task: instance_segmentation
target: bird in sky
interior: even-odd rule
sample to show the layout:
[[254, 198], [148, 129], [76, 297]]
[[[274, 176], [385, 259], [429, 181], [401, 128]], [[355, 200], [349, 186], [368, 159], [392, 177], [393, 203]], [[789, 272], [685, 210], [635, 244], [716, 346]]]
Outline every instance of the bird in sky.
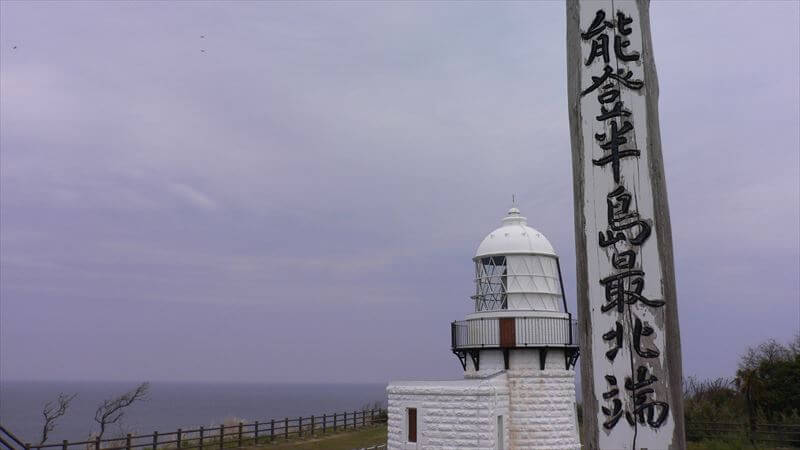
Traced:
[[17, 47], [15, 44], [12, 48], [12, 50], [16, 50], [17, 48]]
[[201, 40], [202, 39], [205, 38], [205, 35], [200, 35]]

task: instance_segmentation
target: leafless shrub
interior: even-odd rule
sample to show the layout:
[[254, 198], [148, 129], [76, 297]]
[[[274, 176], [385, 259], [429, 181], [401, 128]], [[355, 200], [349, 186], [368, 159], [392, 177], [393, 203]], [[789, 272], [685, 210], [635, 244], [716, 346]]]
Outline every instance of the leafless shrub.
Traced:
[[42, 411], [42, 415], [44, 416], [44, 424], [42, 429], [41, 440], [39, 445], [43, 445], [47, 441], [49, 432], [53, 431], [55, 428], [56, 422], [60, 417], [64, 416], [71, 402], [77, 395], [77, 394], [68, 395], [63, 393], [59, 393], [56, 402], [50, 401], [45, 404]]
[[112, 399], [106, 400], [97, 408], [94, 419], [100, 426], [100, 430], [97, 436], [102, 439], [108, 425], [118, 423], [124, 415], [124, 409], [138, 401], [143, 401], [148, 398], [149, 390], [149, 383], [144, 382], [132, 390]]

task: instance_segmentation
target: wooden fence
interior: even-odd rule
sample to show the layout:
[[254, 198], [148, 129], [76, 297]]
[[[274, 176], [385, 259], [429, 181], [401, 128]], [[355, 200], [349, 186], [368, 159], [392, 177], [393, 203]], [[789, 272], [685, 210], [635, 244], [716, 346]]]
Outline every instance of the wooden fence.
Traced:
[[154, 432], [150, 434], [136, 435], [128, 434], [124, 437], [120, 437], [71, 442], [66, 440], [59, 443], [36, 445], [24, 442], [9, 431], [0, 425], [0, 447], [15, 450], [21, 449], [32, 450], [48, 449], [77, 450], [119, 450], [172, 448], [181, 449], [212, 449], [235, 448], [306, 436], [323, 435], [329, 433], [354, 429], [386, 421], [386, 410], [382, 409], [367, 410], [327, 414], [317, 416], [276, 419], [210, 427], [202, 427], [165, 433]]
[[748, 424], [738, 423], [695, 422], [686, 424], [687, 440], [694, 441], [705, 439], [737, 439], [795, 447], [800, 447], [800, 425], [756, 424], [752, 430]]

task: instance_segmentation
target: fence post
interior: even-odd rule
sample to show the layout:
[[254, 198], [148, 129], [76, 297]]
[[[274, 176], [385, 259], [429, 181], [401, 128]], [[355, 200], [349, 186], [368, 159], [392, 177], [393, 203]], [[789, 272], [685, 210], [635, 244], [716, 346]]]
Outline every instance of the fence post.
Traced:
[[129, 432], [126, 436], [126, 450], [131, 450], [131, 442], [132, 436]]
[[154, 431], [153, 436], [153, 450], [155, 450], [157, 449], [158, 441], [158, 432], [156, 431]]
[[62, 443], [62, 448], [63, 450], [67, 450], [68, 446], [68, 442], [67, 440], [63, 440]]
[[255, 421], [254, 427], [255, 425], [254, 434], [254, 443], [257, 444], [258, 437], [259, 431], [259, 421]]
[[298, 437], [302, 436], [302, 420], [303, 420], [302, 416], [298, 418]]
[[95, 450], [100, 450], [101, 446], [101, 441], [99, 436], [98, 435], [95, 439]]
[[375, 411], [373, 407], [370, 412], [370, 423], [373, 424], [374, 424], [374, 413]]
[[323, 414], [322, 430], [323, 436], [326, 432], [326, 423], [327, 415], [325, 414]]
[[224, 445], [224, 432], [225, 428], [224, 424], [221, 424], [220, 427], [219, 446], [220, 449], [222, 449]]
[[202, 450], [204, 446], [204, 428], [202, 425], [199, 430], [199, 446], [200, 450]]
[[357, 411], [354, 410], [353, 415], [353, 427], [351, 428], [356, 429], [357, 427]]
[[337, 426], [337, 413], [334, 413], [333, 418], [333, 431], [336, 432]]
[[31, 446], [31, 444], [30, 443], [26, 443], [25, 446], [25, 450], [30, 450]]
[[313, 414], [311, 417], [310, 433], [312, 437], [314, 435], [315, 423], [315, 417]]
[[362, 410], [362, 427], [366, 425], [366, 410]]
[[284, 431], [285, 439], [288, 440], [289, 436], [289, 422], [288, 417], [285, 417], [284, 424]]
[[275, 430], [274, 423], [274, 419], [271, 419], [270, 424], [270, 441], [273, 441], [274, 439], [274, 428]]
[[239, 422], [238, 427], [238, 448], [241, 448], [243, 444], [243, 423], [241, 422]]
[[180, 449], [181, 448], [182, 440], [182, 429], [180, 428], [178, 428], [176, 435], [176, 440], [177, 448]]

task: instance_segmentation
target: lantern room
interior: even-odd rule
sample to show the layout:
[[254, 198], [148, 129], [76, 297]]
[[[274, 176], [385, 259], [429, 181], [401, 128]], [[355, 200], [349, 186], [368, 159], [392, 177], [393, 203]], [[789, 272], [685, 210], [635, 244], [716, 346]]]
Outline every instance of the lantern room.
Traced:
[[541, 371], [547, 367], [547, 361], [567, 369], [573, 366], [578, 356], [575, 325], [566, 305], [558, 257], [553, 247], [544, 235], [527, 224], [527, 220], [516, 207], [512, 207], [502, 221], [501, 226], [490, 233], [479, 244], [473, 261], [475, 266], [475, 293], [471, 298], [474, 303], [474, 312], [464, 320], [451, 323], [452, 349], [461, 362], [467, 376], [476, 376], [496, 370], [510, 369], [513, 360], [536, 359]]
[[559, 311], [561, 306], [565, 309], [559, 263], [552, 245], [541, 233], [527, 225], [527, 220], [515, 206], [510, 209], [501, 226], [485, 237], [479, 246], [474, 258], [476, 292], [473, 298], [476, 312], [508, 310]]

